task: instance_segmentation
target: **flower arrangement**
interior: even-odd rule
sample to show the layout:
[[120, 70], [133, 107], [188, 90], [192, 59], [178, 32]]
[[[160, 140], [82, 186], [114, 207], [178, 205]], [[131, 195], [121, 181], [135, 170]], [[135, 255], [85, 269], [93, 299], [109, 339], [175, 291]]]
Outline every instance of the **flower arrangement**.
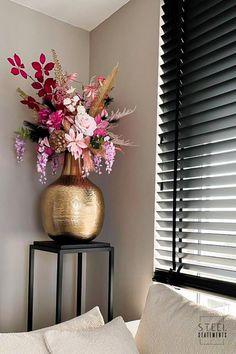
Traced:
[[53, 62], [46, 62], [46, 56], [41, 54], [38, 61], [31, 62], [35, 74], [31, 75], [27, 72], [19, 56], [15, 54], [13, 58], [7, 58], [12, 67], [10, 72], [15, 76], [19, 75], [32, 81], [31, 85], [37, 92], [37, 99], [28, 95], [19, 88], [17, 90], [21, 98], [21, 103], [27, 106], [34, 114], [35, 122], [24, 121], [23, 127], [16, 132], [15, 147], [18, 162], [22, 161], [25, 150], [26, 140], [29, 139], [37, 144], [37, 170], [40, 175], [40, 183], [46, 183], [46, 170], [49, 161], [51, 164], [52, 170], [55, 174], [60, 164], [60, 156], [68, 150], [76, 160], [80, 159], [83, 177], [88, 176], [91, 170], [101, 174], [104, 161], [106, 171], [110, 174], [116, 156], [116, 152], [121, 150], [121, 146], [130, 144], [112, 131], [119, 119], [132, 113], [136, 109], [127, 109], [108, 112], [108, 106], [113, 100], [110, 96], [119, 66], [115, 66], [108, 77], [98, 76], [93, 78], [88, 85], [83, 85], [80, 93], [72, 84], [77, 81], [77, 74], [68, 75], [63, 71], [56, 52], [52, 50]]

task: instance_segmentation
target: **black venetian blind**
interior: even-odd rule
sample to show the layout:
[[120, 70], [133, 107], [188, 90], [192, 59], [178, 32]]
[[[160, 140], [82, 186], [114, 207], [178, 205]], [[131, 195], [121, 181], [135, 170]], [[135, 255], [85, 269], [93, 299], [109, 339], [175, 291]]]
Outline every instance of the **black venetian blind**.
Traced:
[[236, 0], [164, 0], [162, 8], [161, 47], [160, 104], [158, 154], [155, 259], [156, 270], [153, 279], [180, 285], [188, 285], [236, 296], [236, 232]]

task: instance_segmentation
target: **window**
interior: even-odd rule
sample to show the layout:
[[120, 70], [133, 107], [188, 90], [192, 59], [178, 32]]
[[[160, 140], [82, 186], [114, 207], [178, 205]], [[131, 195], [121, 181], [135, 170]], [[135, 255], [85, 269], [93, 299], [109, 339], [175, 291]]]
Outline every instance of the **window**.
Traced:
[[232, 315], [236, 316], [236, 301], [225, 297], [221, 297], [207, 293], [195, 291], [187, 289], [180, 288], [176, 288], [177, 291], [181, 293], [181, 295], [194, 302], [197, 304], [216, 310], [226, 315]]
[[161, 45], [159, 129], [157, 168], [156, 227], [155, 246], [155, 271], [154, 280], [180, 285], [186, 285], [235, 296], [236, 292], [236, 4], [234, 0], [164, 0], [162, 8]]

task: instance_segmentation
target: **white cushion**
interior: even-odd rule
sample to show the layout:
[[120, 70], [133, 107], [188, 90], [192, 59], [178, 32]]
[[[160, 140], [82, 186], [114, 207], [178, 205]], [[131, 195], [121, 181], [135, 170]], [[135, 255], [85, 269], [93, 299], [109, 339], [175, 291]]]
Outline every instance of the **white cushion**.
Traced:
[[133, 337], [127, 328], [122, 318], [118, 317], [104, 326], [96, 329], [92, 329], [75, 333], [71, 332], [65, 332], [49, 331], [45, 333], [46, 342], [50, 353], [53, 354], [103, 354], [139, 354], [136, 347]]
[[140, 321], [141, 320], [136, 320], [134, 321], [126, 322], [126, 325], [129, 330], [133, 336], [134, 338], [137, 332]]
[[157, 284], [150, 287], [145, 307], [140, 323], [136, 337], [136, 343], [141, 354], [223, 354], [236, 354], [236, 318], [229, 316], [224, 316], [216, 311], [195, 304], [184, 297], [168, 286], [161, 284]]
[[42, 329], [38, 331], [18, 333], [10, 333], [0, 334], [0, 354], [48, 354], [43, 335], [46, 330], [50, 329], [54, 329], [57, 331], [67, 330], [68, 331], [74, 331], [78, 330], [98, 327], [103, 325], [104, 321], [102, 316], [98, 307], [95, 308], [84, 314], [71, 320], [65, 322], [48, 328]]

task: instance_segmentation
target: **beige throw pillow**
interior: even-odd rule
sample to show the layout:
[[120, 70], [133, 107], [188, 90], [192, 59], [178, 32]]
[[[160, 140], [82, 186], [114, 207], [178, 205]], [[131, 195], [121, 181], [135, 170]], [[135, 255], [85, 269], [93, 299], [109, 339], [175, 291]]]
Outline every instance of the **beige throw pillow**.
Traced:
[[141, 354], [236, 354], [236, 318], [231, 316], [225, 316], [217, 312], [191, 302], [171, 288], [163, 284], [157, 284], [150, 287], [145, 306], [136, 337], [136, 343]]
[[70, 331], [78, 331], [83, 329], [94, 328], [98, 327], [103, 326], [104, 322], [103, 318], [98, 307], [95, 308], [84, 314], [71, 320], [65, 322], [57, 325], [36, 331], [31, 332], [15, 333], [10, 333], [0, 334], [0, 354], [48, 354], [43, 335], [46, 330], [53, 329], [59, 333], [63, 330]]
[[127, 328], [122, 318], [118, 317], [104, 326], [96, 329], [92, 329], [75, 333], [71, 332], [65, 332], [49, 331], [45, 333], [46, 341], [50, 354], [139, 354], [132, 335]]

